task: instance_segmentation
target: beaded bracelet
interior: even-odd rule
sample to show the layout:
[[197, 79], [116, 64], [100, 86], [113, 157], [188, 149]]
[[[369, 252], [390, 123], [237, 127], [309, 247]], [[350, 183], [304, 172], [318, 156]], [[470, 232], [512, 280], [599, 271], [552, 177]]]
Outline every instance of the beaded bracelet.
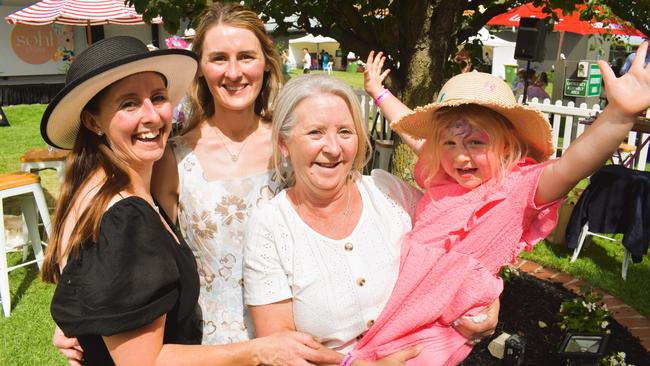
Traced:
[[374, 102], [376, 106], [379, 106], [383, 98], [387, 97], [386, 96], [391, 94], [391, 93], [388, 89], [384, 89], [375, 99], [374, 97]]
[[340, 365], [341, 366], [351, 366], [352, 364], [356, 359], [356, 357], [355, 357], [349, 353], [344, 357], [344, 358]]

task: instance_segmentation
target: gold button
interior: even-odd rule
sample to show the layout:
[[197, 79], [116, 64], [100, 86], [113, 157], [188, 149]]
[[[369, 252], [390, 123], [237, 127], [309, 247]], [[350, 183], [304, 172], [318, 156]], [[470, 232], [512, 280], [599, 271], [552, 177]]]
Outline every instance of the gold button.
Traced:
[[369, 328], [373, 326], [375, 322], [374, 320], [369, 320], [367, 323], [367, 327]]
[[357, 285], [361, 287], [362, 285], [363, 287], [366, 281], [364, 278], [361, 277], [356, 280]]
[[353, 244], [349, 242], [347, 242], [344, 247], [346, 251], [352, 251], [353, 249]]

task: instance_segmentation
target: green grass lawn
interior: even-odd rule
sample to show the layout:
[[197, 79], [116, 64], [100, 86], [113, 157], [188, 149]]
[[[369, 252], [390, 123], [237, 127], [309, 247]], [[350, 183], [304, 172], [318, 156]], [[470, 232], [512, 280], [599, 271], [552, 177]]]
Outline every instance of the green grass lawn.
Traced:
[[624, 250], [621, 244], [595, 237], [588, 237], [586, 243], [592, 238], [591, 243], [582, 249], [576, 262], [569, 263], [573, 252], [564, 245], [560, 245], [544, 242], [537, 245], [531, 253], [522, 253], [521, 258], [532, 260], [542, 265], [560, 270], [569, 273], [578, 278], [585, 279], [595, 287], [602, 288], [636, 309], [647, 318], [650, 318], [650, 293], [647, 289], [647, 282], [650, 277], [650, 261], [645, 255], [641, 263], [635, 264], [630, 260], [626, 280], [621, 279], [621, 266], [623, 259]]
[[[12, 297], [12, 312], [9, 318], [0, 320], [0, 365], [63, 365], [67, 364], [51, 344], [51, 337], [54, 326], [49, 314], [49, 305], [54, 286], [43, 284], [37, 277], [37, 268], [34, 265], [13, 271], [9, 274]], [[584, 249], [576, 263], [569, 263], [571, 253], [565, 246], [541, 243], [530, 253], [522, 254], [524, 258], [536, 261], [543, 265], [555, 268], [572, 274], [606, 290], [635, 308], [647, 317], [650, 317], [650, 291], [646, 290], [645, 283], [650, 277], [650, 262], [646, 256], [641, 264], [630, 264], [627, 282], [620, 279], [620, 268], [622, 260], [623, 250], [621, 245], [596, 238], [590, 246]], [[24, 150], [35, 147], [45, 147], [39, 132], [40, 119], [44, 109], [43, 105], [3, 107], [12, 127], [0, 127], [0, 173], [17, 171], [20, 167], [20, 157]], [[40, 172], [47, 199], [52, 206], [58, 194], [59, 184], [55, 173], [49, 170]], [[359, 73], [334, 72], [334, 76], [339, 77], [360, 90], [363, 86], [363, 75]], [[21, 256], [17, 253], [10, 253], [10, 265], [18, 262]], [[11, 203], [5, 205], [5, 211], [13, 211]], [[294, 70], [294, 76], [300, 74], [301, 70]], [[586, 180], [579, 185], [585, 187]]]
[[[0, 365], [8, 366], [13, 365], [17, 366], [30, 365], [67, 365], [65, 358], [52, 346], [51, 339], [55, 324], [52, 320], [49, 312], [50, 300], [54, 291], [54, 286], [44, 283], [37, 278], [38, 272], [35, 264], [12, 271], [9, 275], [12, 301], [12, 311], [10, 317], [0, 320]], [[9, 253], [10, 266], [19, 263], [22, 259], [20, 253]]]
[[[45, 284], [37, 278], [38, 272], [36, 265], [32, 265], [9, 272], [12, 306], [12, 311], [10, 317], [0, 320], [0, 365], [67, 365], [66, 361], [51, 344], [51, 337], [54, 327], [49, 311], [49, 305], [54, 289], [53, 285]], [[0, 127], [0, 173], [20, 171], [20, 157], [26, 149], [43, 147], [47, 146], [40, 136], [40, 121], [45, 105], [20, 105], [16, 106], [2, 107], [11, 125], [10, 127]], [[46, 197], [51, 207], [58, 196], [59, 183], [56, 172], [47, 170], [40, 173]], [[19, 263], [22, 259], [20, 253], [8, 253], [9, 266]], [[18, 213], [14, 203], [10, 200], [4, 204], [5, 213]]]
[[47, 146], [40, 136], [40, 119], [45, 109], [45, 105], [21, 105], [15, 106], [2, 107], [11, 126], [9, 127], [0, 127], [0, 172], [11, 172], [20, 170], [20, 157], [25, 150], [31, 148]]
[[[337, 71], [333, 71], [332, 75], [344, 81], [348, 84], [354, 89], [364, 89], [364, 78], [363, 73], [353, 72]], [[293, 77], [304, 74], [303, 73], [302, 69], [292, 69], [290, 72], [291, 77]], [[311, 70], [310, 73], [313, 74], [322, 74], [327, 72], [319, 70]]]

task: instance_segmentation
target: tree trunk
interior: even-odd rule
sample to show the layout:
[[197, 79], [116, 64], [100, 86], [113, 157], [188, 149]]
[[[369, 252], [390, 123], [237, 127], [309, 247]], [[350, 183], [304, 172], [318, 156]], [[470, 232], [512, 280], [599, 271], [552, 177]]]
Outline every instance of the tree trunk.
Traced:
[[[466, 4], [462, 1], [436, 1], [428, 5], [425, 12], [426, 18], [418, 32], [414, 34], [415, 38], [409, 54], [402, 50], [402, 54], [407, 56], [402, 59], [404, 70], [398, 74], [405, 76], [401, 96], [402, 101], [411, 108], [432, 102], [444, 79], [444, 67], [446, 59], [445, 55], [456, 52], [449, 52], [450, 47], [455, 47], [456, 32], [460, 27], [463, 10]], [[392, 173], [406, 181], [412, 181], [413, 166], [416, 160], [414, 152], [400, 142], [396, 147], [393, 157]], [[408, 42], [404, 47], [409, 47]]]

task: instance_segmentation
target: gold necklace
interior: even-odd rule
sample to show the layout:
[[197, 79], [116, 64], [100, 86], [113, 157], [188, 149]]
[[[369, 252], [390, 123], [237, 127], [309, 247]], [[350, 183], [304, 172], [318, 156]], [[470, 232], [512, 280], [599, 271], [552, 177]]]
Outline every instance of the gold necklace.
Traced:
[[[336, 233], [340, 228], [345, 221], [350, 212], [351, 192], [349, 191], [353, 188], [348, 188], [346, 194], [347, 194], [346, 205], [345, 209], [342, 213], [340, 218], [336, 224], [332, 226], [326, 226], [329, 230], [327, 231]], [[297, 207], [299, 212], [303, 212], [302, 206], [304, 206], [304, 202], [301, 204], [295, 206]], [[348, 184], [346, 181], [346, 185]]]
[[222, 144], [227, 151], [227, 152], [230, 156], [230, 158], [233, 163], [238, 161], [240, 155], [253, 134], [256, 132], [254, 131], [246, 137], [238, 153], [234, 155], [228, 147], [223, 137], [221, 135], [224, 133], [219, 130], [217, 134]]
[[[351, 188], [347, 188], [347, 195], [346, 206], [338, 222], [332, 229], [333, 232], [337, 232], [345, 221], [346, 218], [349, 214], [350, 208], [351, 192], [350, 194]], [[347, 183], [346, 181], [346, 185], [347, 187]]]

